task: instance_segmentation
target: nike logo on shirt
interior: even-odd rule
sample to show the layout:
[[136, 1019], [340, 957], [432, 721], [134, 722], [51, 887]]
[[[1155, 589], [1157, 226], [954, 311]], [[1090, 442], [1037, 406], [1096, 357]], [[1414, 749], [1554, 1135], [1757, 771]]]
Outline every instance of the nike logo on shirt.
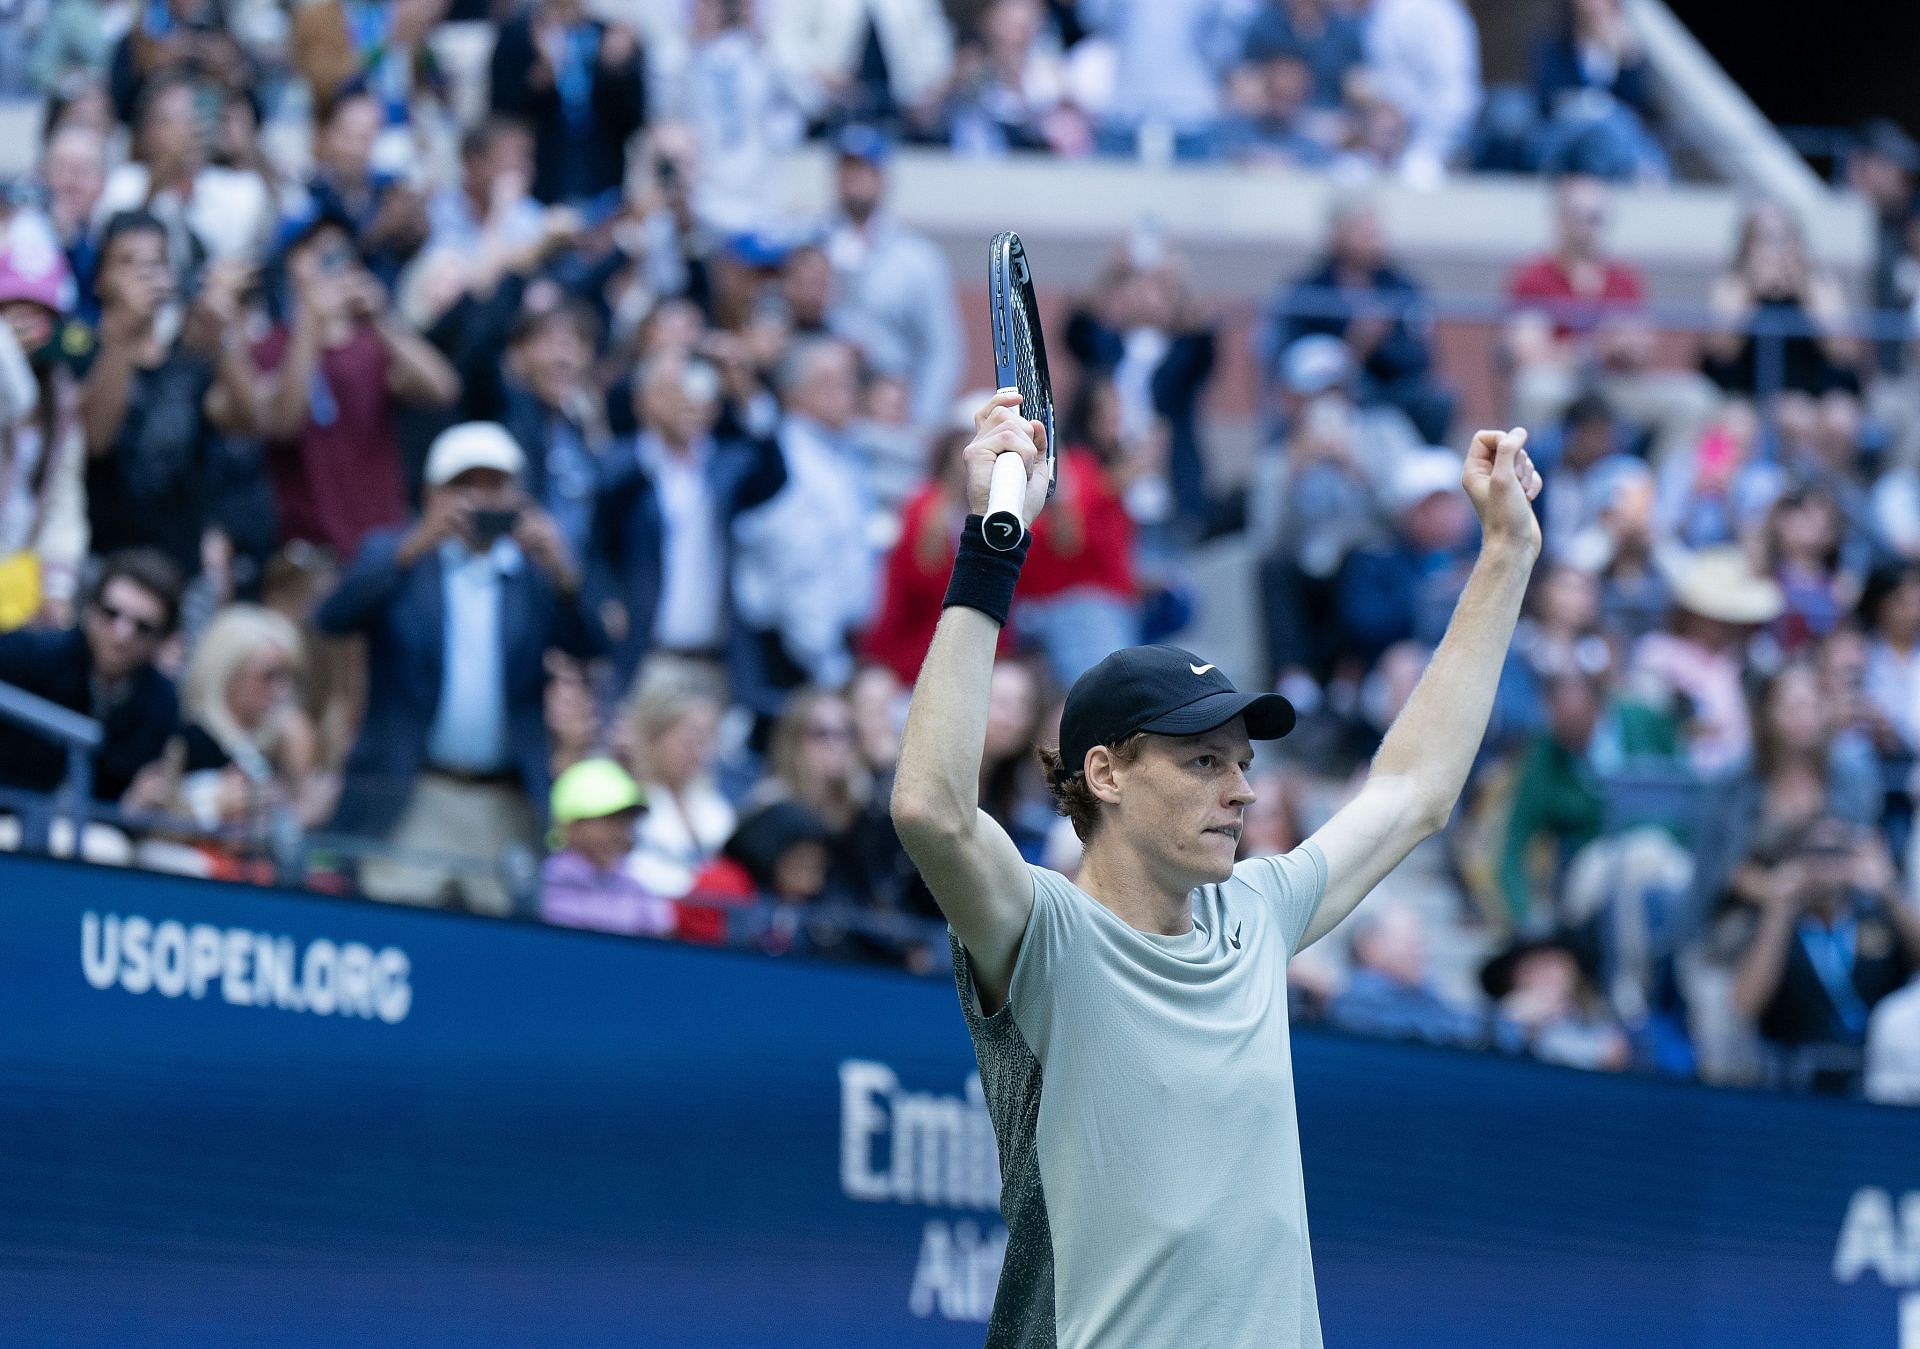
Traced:
[[1197, 676], [1202, 676], [1217, 667], [1212, 663], [1202, 665], [1194, 665], [1190, 664], [1189, 669]]

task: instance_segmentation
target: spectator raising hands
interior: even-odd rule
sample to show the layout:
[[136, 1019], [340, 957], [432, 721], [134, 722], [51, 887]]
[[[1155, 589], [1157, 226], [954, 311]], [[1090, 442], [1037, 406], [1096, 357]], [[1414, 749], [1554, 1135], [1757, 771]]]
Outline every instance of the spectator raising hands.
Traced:
[[87, 501], [94, 551], [140, 546], [158, 549], [188, 576], [199, 572], [203, 536], [213, 523], [210, 510], [218, 433], [252, 430], [258, 418], [253, 369], [237, 330], [218, 318], [240, 276], [223, 272], [202, 300], [217, 312], [204, 324], [188, 324], [179, 336], [167, 338], [164, 316], [177, 311], [178, 279], [168, 261], [166, 228], [152, 215], [128, 212], [111, 220], [102, 241], [98, 290], [103, 308], [96, 353], [80, 392], [80, 408], [88, 452]]
[[494, 112], [526, 120], [537, 142], [532, 191], [542, 203], [580, 203], [622, 189], [626, 142], [645, 123], [646, 95], [641, 54], [632, 31], [590, 18], [580, 0], [541, 0], [503, 27], [492, 57], [492, 101]]
[[346, 220], [323, 214], [295, 228], [282, 251], [291, 288], [289, 321], [275, 328], [255, 347], [254, 360], [267, 379], [262, 418], [283, 536], [326, 545], [339, 557], [351, 557], [370, 530], [397, 525], [405, 516], [406, 490], [395, 426], [396, 404], [448, 408], [459, 395], [459, 379], [446, 359], [389, 310], [385, 290], [363, 263]]

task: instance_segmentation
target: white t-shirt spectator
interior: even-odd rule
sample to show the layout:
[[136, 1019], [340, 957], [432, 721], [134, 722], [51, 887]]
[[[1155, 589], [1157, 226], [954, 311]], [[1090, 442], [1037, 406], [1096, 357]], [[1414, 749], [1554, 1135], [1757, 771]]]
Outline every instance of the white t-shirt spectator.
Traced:
[[729, 233], [752, 231], [770, 223], [767, 185], [773, 176], [777, 153], [794, 145], [805, 128], [764, 45], [747, 29], [734, 29], [709, 39], [694, 50], [685, 73], [686, 115], [699, 146], [700, 170], [695, 186], [695, 209], [700, 219], [716, 230]]
[[699, 778], [677, 794], [658, 782], [646, 784], [645, 795], [650, 804], [636, 826], [635, 845], [624, 866], [627, 873], [651, 894], [676, 900], [690, 892], [699, 873], [718, 855], [737, 823], [735, 810], [713, 782]]
[[879, 559], [867, 540], [869, 506], [850, 437], [843, 446], [818, 426], [797, 415], [785, 419], [779, 438], [789, 473], [787, 485], [771, 501], [741, 516], [735, 525], [734, 594], [737, 615], [754, 630], [778, 632], [787, 655], [819, 685], [838, 688], [851, 678], [854, 668], [847, 635], [869, 618], [877, 590]]
[[938, 0], [761, 0], [759, 16], [772, 56], [811, 117], [822, 116], [833, 101], [828, 87], [858, 75], [870, 26], [885, 60], [890, 91], [897, 102], [906, 108], [919, 105], [939, 92], [949, 78], [953, 54], [953, 32]]
[[112, 170], [96, 210], [96, 218], [104, 221], [119, 212], [146, 208], [174, 231], [183, 227], [191, 232], [212, 259], [238, 257], [261, 258], [279, 213], [263, 179], [255, 174], [214, 166], [200, 170], [191, 192], [184, 204], [172, 191], [161, 193], [149, 201], [149, 172], [144, 164], [128, 162]]
[[1877, 636], [1869, 644], [1863, 682], [1865, 695], [1889, 721], [1903, 743], [1909, 747], [1920, 746], [1920, 650], [1902, 653]]
[[1475, 23], [1461, 0], [1375, 0], [1368, 20], [1366, 55], [1382, 96], [1399, 108], [1409, 122], [1409, 141], [1403, 169], [1410, 176], [1438, 177], [1466, 140], [1482, 97], [1479, 45]]

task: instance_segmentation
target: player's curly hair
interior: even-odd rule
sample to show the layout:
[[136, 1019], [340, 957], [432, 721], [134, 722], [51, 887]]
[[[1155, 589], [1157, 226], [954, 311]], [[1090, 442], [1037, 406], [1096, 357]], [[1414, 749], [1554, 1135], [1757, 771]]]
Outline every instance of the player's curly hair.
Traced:
[[[1037, 746], [1036, 750], [1057, 812], [1069, 820], [1076, 835], [1084, 846], [1095, 835], [1099, 821], [1099, 801], [1090, 791], [1082, 771], [1077, 766], [1068, 777], [1062, 774], [1063, 762], [1058, 747]], [[1122, 763], [1132, 763], [1138, 758], [1144, 743], [1145, 732], [1136, 732], [1106, 747], [1114, 759]]]

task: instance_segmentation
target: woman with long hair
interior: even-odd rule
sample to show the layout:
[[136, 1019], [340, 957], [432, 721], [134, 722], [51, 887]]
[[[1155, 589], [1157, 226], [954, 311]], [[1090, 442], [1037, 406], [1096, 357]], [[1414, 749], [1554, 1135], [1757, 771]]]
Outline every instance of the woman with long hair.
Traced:
[[1703, 781], [1718, 781], [1738, 771], [1751, 755], [1753, 719], [1744, 694], [1743, 679], [1754, 633], [1779, 618], [1785, 603], [1776, 582], [1755, 572], [1742, 549], [1725, 547], [1672, 557], [1663, 566], [1672, 587], [1673, 605], [1664, 628], [1641, 637], [1634, 646], [1628, 666], [1627, 693], [1683, 721], [1686, 756], [1695, 775]]
[[1842, 560], [1844, 522], [1839, 504], [1828, 491], [1810, 487], [1788, 491], [1775, 502], [1763, 526], [1760, 542], [1763, 570], [1779, 584], [1787, 607], [1772, 629], [1784, 649], [1794, 653], [1830, 633], [1862, 593], [1862, 578], [1845, 570]]
[[863, 899], [870, 888], [864, 837], [875, 803], [875, 780], [857, 751], [852, 711], [846, 698], [835, 690], [807, 685], [789, 694], [772, 733], [767, 760], [768, 774], [749, 797], [748, 809], [777, 800], [793, 801], [809, 809], [828, 831], [829, 871], [826, 888], [848, 898]]
[[[891, 765], [877, 774], [862, 748], [860, 720], [850, 694], [808, 686], [790, 694], [770, 741], [767, 776], [748, 799], [746, 811], [783, 801], [802, 806], [823, 826], [826, 868], [821, 895], [847, 901], [879, 914], [933, 912], [890, 819]], [[849, 950], [918, 969], [931, 969], [934, 953], [920, 928], [889, 929], [878, 924], [848, 933]]]
[[1714, 791], [1707, 826], [1699, 831], [1694, 893], [1703, 913], [1729, 891], [1736, 897], [1755, 900], [1766, 877], [1754, 860], [1812, 821], [1831, 816], [1862, 827], [1878, 823], [1884, 799], [1879, 765], [1869, 742], [1856, 732], [1836, 727], [1836, 710], [1826, 702], [1816, 667], [1796, 660], [1781, 667], [1761, 685], [1752, 703], [1753, 751], [1747, 768]]
[[629, 701], [625, 725], [630, 772], [643, 786], [650, 808], [639, 823], [628, 869], [651, 893], [677, 899], [693, 890], [700, 872], [717, 857], [736, 824], [736, 812], [716, 783], [717, 732], [725, 704], [716, 679], [707, 669], [684, 661], [659, 659], [642, 669]]
[[1043, 858], [1055, 813], [1033, 749], [1040, 741], [1048, 704], [1040, 673], [1033, 664], [1016, 658], [997, 660], [992, 671], [978, 801], [980, 808], [1000, 822], [1024, 857], [1037, 864]]
[[[1710, 302], [1718, 329], [1704, 340], [1702, 368], [1711, 379], [1729, 392], [1763, 396], [1786, 389], [1816, 396], [1833, 389], [1859, 390], [1859, 344], [1843, 332], [1847, 305], [1836, 278], [1816, 268], [1808, 253], [1803, 227], [1788, 207], [1778, 201], [1762, 200], [1751, 207], [1742, 223], [1731, 268], [1712, 284]], [[1769, 327], [1766, 335], [1755, 334], [1756, 323]]]
[[330, 813], [337, 784], [316, 771], [317, 736], [299, 701], [298, 690], [305, 666], [305, 646], [294, 624], [274, 611], [252, 604], [233, 604], [217, 613], [202, 633], [188, 665], [182, 688], [185, 753], [178, 805], [203, 826], [263, 830], [276, 810], [289, 807], [303, 826], [312, 827]]

